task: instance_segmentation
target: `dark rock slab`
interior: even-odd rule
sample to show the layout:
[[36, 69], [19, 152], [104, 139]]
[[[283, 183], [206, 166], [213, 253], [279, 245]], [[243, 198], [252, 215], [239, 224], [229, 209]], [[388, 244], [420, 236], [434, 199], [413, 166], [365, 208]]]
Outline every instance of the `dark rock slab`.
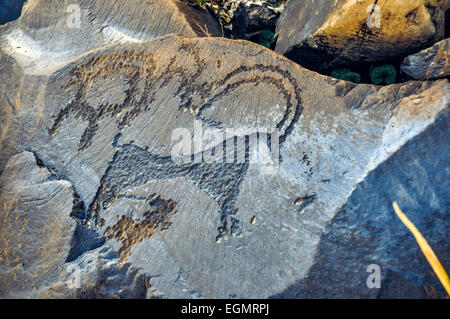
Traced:
[[[277, 23], [278, 42], [275, 50], [306, 67], [320, 72], [344, 66], [352, 66], [388, 60], [395, 60], [422, 49], [426, 48], [445, 37], [445, 12], [449, 7], [449, 2], [438, 0], [427, 0], [407, 2], [402, 2], [386, 0], [382, 1], [358, 1], [340, 0], [336, 1], [320, 0], [312, 1], [292, 0], [285, 9]], [[375, 3], [378, 7], [374, 8]]]
[[286, 0], [205, 0], [200, 3], [191, 5], [201, 7], [214, 13], [217, 19], [223, 28], [224, 36], [231, 37], [235, 39], [249, 39], [253, 37], [255, 33], [258, 33], [265, 29], [269, 29], [273, 31], [277, 20], [284, 9], [286, 4]]
[[11, 157], [0, 179], [0, 297], [5, 298], [23, 298], [27, 297], [42, 298], [45, 294], [48, 288], [56, 282], [68, 255], [76, 223], [70, 216], [73, 208], [74, 194], [71, 182], [61, 180], [57, 180], [55, 174], [44, 167], [40, 167], [32, 153], [24, 152]]
[[[449, 111], [442, 112], [434, 124], [425, 131], [408, 142], [397, 152], [368, 175], [355, 189], [349, 198], [326, 228], [322, 237], [312, 267], [305, 278], [274, 297], [279, 298], [424, 298], [445, 297], [445, 291], [436, 277], [412, 235], [396, 216], [392, 207], [392, 202], [397, 201], [402, 209], [421, 232], [435, 252], [445, 269], [450, 269], [450, 246], [448, 240], [450, 232], [450, 211], [448, 207], [450, 198], [448, 193], [450, 176], [448, 171], [449, 157], [443, 149], [449, 149]], [[381, 289], [369, 289], [366, 284], [368, 276], [367, 267], [372, 264], [380, 265], [381, 271]]]
[[450, 45], [450, 39], [446, 39], [437, 43], [431, 47], [409, 56], [404, 60], [401, 66], [401, 72], [405, 74], [409, 79], [420, 80], [430, 80], [448, 77], [450, 74], [450, 53], [449, 49]]
[[151, 39], [171, 33], [181, 34], [190, 37], [220, 36], [221, 32], [218, 24], [213, 16], [205, 10], [197, 9], [177, 0], [152, 1], [130, 0], [113, 2], [100, 0], [88, 1], [75, 0], [69, 3], [57, 0], [29, 0], [24, 7], [23, 12], [19, 19], [0, 27], [0, 40], [2, 44], [2, 48], [12, 55], [16, 56], [20, 65], [34, 74], [42, 74], [49, 69], [57, 69], [59, 65], [88, 51], [101, 47], [119, 43], [138, 42]]

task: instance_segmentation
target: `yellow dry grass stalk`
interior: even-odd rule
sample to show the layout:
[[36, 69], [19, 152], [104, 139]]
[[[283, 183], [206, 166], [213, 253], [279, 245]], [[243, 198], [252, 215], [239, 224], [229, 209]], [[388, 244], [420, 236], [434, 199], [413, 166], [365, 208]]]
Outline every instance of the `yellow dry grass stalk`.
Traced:
[[208, 30], [207, 25], [206, 27], [206, 23], [203, 28], [197, 21], [196, 23], [197, 26], [203, 34], [207, 37], [212, 37]]
[[423, 253], [437, 276], [447, 292], [450, 297], [450, 281], [448, 275], [430, 246], [429, 245], [426, 240], [415, 226], [407, 217], [401, 210], [396, 202], [394, 200], [393, 205], [394, 209], [397, 215], [406, 227], [411, 231]]

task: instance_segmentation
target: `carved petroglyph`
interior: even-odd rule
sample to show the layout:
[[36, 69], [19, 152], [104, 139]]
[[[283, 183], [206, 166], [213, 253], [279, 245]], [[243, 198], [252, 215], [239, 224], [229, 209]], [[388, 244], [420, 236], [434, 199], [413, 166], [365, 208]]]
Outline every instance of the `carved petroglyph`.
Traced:
[[[89, 123], [79, 143], [79, 152], [87, 151], [98, 129], [98, 121], [108, 117], [114, 120], [109, 125], [115, 125], [119, 131], [113, 143], [115, 153], [101, 180], [97, 193], [87, 212], [88, 217], [98, 225], [102, 226], [101, 210], [105, 210], [127, 189], [141, 185], [153, 180], [183, 177], [196, 185], [216, 200], [220, 207], [221, 223], [217, 240], [228, 234], [234, 235], [239, 233], [236, 202], [239, 194], [239, 188], [247, 172], [249, 148], [249, 135], [244, 136], [246, 163], [198, 163], [177, 165], [169, 157], [157, 155], [137, 145], [132, 141], [127, 144], [117, 145], [121, 132], [139, 115], [151, 109], [163, 108], [155, 104], [155, 96], [168, 85], [172, 86], [170, 90], [178, 100], [178, 112], [189, 111], [193, 118], [201, 121], [205, 126], [223, 129], [230, 124], [211, 117], [211, 107], [222, 107], [237, 110], [241, 105], [224, 105], [223, 100], [238, 91], [242, 85], [260, 86], [273, 89], [284, 100], [279, 102], [286, 107], [273, 111], [279, 113], [276, 122], [271, 125], [279, 130], [279, 144], [283, 143], [292, 130], [295, 123], [302, 113], [300, 89], [296, 80], [289, 71], [272, 65], [256, 64], [249, 66], [239, 66], [213, 80], [206, 80], [204, 74], [209, 67], [202, 57], [201, 49], [192, 43], [182, 40], [176, 55], [168, 59], [166, 65], [159, 64], [155, 55], [138, 50], [111, 54], [100, 54], [93, 57], [86, 63], [75, 67], [69, 71], [70, 79], [60, 87], [65, 90], [74, 90], [74, 96], [68, 105], [53, 116], [53, 122], [48, 131], [55, 137], [62, 123], [70, 114]], [[104, 102], [98, 105], [89, 104], [99, 99], [90, 97], [89, 89], [100, 80], [122, 81], [125, 88], [125, 94], [118, 103]], [[227, 143], [232, 143], [236, 149], [237, 137], [234, 136], [223, 142], [224, 151]], [[269, 135], [267, 144], [271, 148], [272, 142]], [[189, 65], [184, 65], [183, 61], [189, 59]]]
[[[50, 134], [55, 135], [63, 120], [70, 114], [74, 114], [76, 118], [80, 118], [90, 123], [85, 130], [79, 144], [79, 151], [85, 150], [89, 145], [98, 128], [98, 121], [103, 118], [108, 117], [112, 118], [118, 115], [121, 115], [116, 121], [119, 128], [127, 124], [141, 112], [150, 104], [148, 93], [146, 90], [150, 88], [150, 84], [151, 76], [155, 69], [153, 55], [142, 53], [138, 54], [133, 51], [126, 51], [120, 54], [110, 55], [102, 55], [94, 57], [87, 63], [71, 70], [72, 80], [60, 87], [66, 90], [72, 87], [76, 87], [76, 91], [74, 99], [64, 108], [54, 116], [54, 124], [49, 130]], [[99, 79], [106, 79], [112, 81], [119, 78], [123, 78], [128, 86], [128, 88], [125, 92], [126, 96], [121, 104], [117, 104], [103, 103], [97, 106], [90, 105], [87, 101], [86, 98], [92, 85]], [[138, 86], [142, 81], [146, 81], [145, 86], [143, 90]]]
[[136, 244], [152, 236], [157, 229], [164, 231], [171, 225], [171, 219], [173, 215], [177, 213], [176, 206], [177, 204], [172, 200], [165, 200], [155, 194], [152, 194], [145, 200], [149, 207], [147, 212], [145, 212], [143, 220], [135, 222], [132, 218], [124, 216], [113, 226], [107, 228], [104, 234], [109, 239], [114, 238], [123, 243], [119, 251], [120, 257], [120, 263], [125, 263], [130, 256], [132, 247]]

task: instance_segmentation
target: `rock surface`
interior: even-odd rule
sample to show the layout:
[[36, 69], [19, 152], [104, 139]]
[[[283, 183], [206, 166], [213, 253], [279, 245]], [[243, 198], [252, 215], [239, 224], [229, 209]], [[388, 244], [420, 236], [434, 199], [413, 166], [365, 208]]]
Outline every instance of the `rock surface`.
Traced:
[[21, 17], [17, 20], [0, 27], [0, 40], [3, 50], [16, 57], [20, 65], [32, 74], [41, 74], [43, 68], [55, 70], [63, 63], [93, 49], [118, 43], [135, 42], [152, 39], [165, 34], [176, 33], [191, 37], [212, 35], [217, 37], [221, 34], [220, 29], [213, 16], [204, 11], [195, 9], [177, 0], [153, 1], [130, 0], [117, 2], [96, 0], [75, 0], [69, 3], [57, 0], [30, 0], [25, 3]]
[[450, 75], [450, 39], [446, 39], [437, 43], [429, 48], [407, 57], [403, 62], [401, 66], [401, 71], [409, 77], [407, 78], [418, 80], [430, 80], [447, 77]]
[[31, 152], [25, 152], [12, 156], [6, 166], [0, 179], [0, 291], [0, 298], [37, 298], [45, 296], [46, 292], [57, 280], [70, 250], [73, 233], [75, 229], [76, 222], [70, 215], [75, 207], [76, 200], [71, 182], [59, 180], [52, 171], [40, 166]]
[[[439, 115], [435, 122], [422, 133], [405, 144], [401, 149], [371, 172], [355, 189], [345, 204], [327, 226], [321, 240], [314, 264], [309, 272], [308, 277], [291, 286], [276, 297], [281, 298], [429, 298], [446, 295], [441, 285], [434, 285], [435, 280], [431, 269], [413, 237], [392, 212], [392, 202], [401, 199], [399, 204], [416, 226], [420, 229], [446, 269], [450, 266], [448, 238], [450, 227], [450, 213], [445, 207], [448, 199], [449, 179], [449, 169], [442, 169], [448, 166], [449, 158], [442, 150], [449, 148], [449, 114], [448, 109]], [[365, 286], [368, 275], [367, 267], [372, 264], [380, 265], [382, 278], [381, 289], [369, 289]]]
[[248, 39], [254, 36], [254, 34], [266, 29], [274, 30], [276, 22], [281, 13], [284, 9], [286, 4], [286, 0], [204, 0], [198, 6], [213, 12], [224, 29], [224, 35], [236, 39]]
[[[100, 49], [70, 61], [56, 70], [43, 67], [39, 76], [21, 66], [15, 57], [3, 52], [0, 61], [8, 61], [3, 78], [0, 94], [4, 119], [0, 171], [10, 155], [27, 150], [33, 151], [45, 166], [72, 183], [85, 208], [73, 215], [88, 229], [93, 229], [104, 241], [94, 238], [88, 243], [71, 243], [76, 249], [64, 266], [77, 265], [83, 273], [81, 289], [71, 290], [58, 280], [48, 291], [48, 297], [157, 297], [262, 298], [281, 294], [301, 296], [289, 290], [308, 278], [318, 278], [304, 295], [317, 296], [330, 284], [321, 278], [320, 267], [354, 267], [341, 276], [349, 290], [333, 291], [332, 296], [379, 296], [380, 292], [366, 288], [366, 262], [379, 263], [384, 273], [396, 272], [401, 283], [390, 284], [390, 277], [383, 277], [384, 296], [408, 284], [413, 287], [436, 282], [427, 269], [426, 261], [418, 257], [413, 264], [400, 262], [419, 252], [405, 229], [396, 234], [391, 229], [403, 229], [387, 206], [396, 198], [407, 212], [426, 214], [422, 229], [431, 243], [440, 243], [439, 254], [448, 250], [448, 220], [446, 185], [435, 185], [437, 179], [448, 180], [448, 173], [435, 174], [448, 158], [443, 147], [447, 142], [446, 134], [430, 134], [446, 130], [448, 121], [440, 120], [448, 111], [449, 84], [447, 80], [416, 82], [380, 87], [335, 80], [307, 70], [271, 51], [250, 42], [208, 38], [187, 38], [173, 35], [139, 43], [128, 43]], [[174, 143], [171, 139], [173, 131], [182, 127], [194, 133], [196, 120], [206, 129], [242, 128], [256, 130], [278, 128], [280, 132], [280, 167], [267, 171], [260, 163], [177, 163], [170, 158]], [[418, 159], [414, 153], [428, 146], [438, 163], [428, 156]], [[416, 197], [418, 185], [434, 196]], [[408, 238], [406, 248], [389, 249]], [[363, 244], [373, 237], [380, 241], [381, 251], [375, 243]], [[417, 167], [417, 173], [400, 169], [399, 162], [406, 168]], [[334, 252], [343, 254], [336, 266]], [[442, 262], [448, 270], [448, 259], [444, 253]], [[372, 220], [375, 228], [365, 227]], [[355, 230], [362, 234], [352, 239]], [[245, 155], [251, 146], [245, 145]]]
[[395, 0], [366, 0], [360, 1], [340, 0], [334, 1], [330, 6], [330, 1], [326, 0], [306, 1], [292, 0], [286, 8], [277, 23], [278, 40], [276, 50], [304, 66], [321, 72], [344, 66], [377, 62], [387, 60], [394, 60], [416, 52], [429, 46], [445, 37], [445, 13], [450, 7], [450, 2], [446, 0], [415, 0], [411, 1]]

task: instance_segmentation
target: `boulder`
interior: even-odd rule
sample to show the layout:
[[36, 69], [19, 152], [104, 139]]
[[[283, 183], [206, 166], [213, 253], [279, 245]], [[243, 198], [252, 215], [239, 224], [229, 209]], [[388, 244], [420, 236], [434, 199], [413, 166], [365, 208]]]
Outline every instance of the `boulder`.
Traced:
[[0, 179], [0, 298], [41, 298], [45, 296], [47, 291], [57, 280], [71, 248], [72, 237], [75, 229], [76, 222], [70, 215], [75, 207], [76, 199], [71, 183], [65, 180], [59, 180], [54, 172], [38, 164], [33, 153], [25, 152], [12, 156], [6, 166]]
[[446, 39], [437, 43], [431, 47], [409, 56], [404, 60], [401, 66], [401, 72], [405, 74], [409, 79], [420, 80], [430, 80], [448, 77], [450, 74], [450, 53], [449, 49], [450, 43], [450, 39]]
[[[409, 231], [392, 212], [392, 201], [399, 201], [399, 205], [427, 240], [445, 269], [450, 269], [450, 258], [448, 240], [448, 230], [450, 226], [449, 212], [444, 207], [448, 201], [449, 175], [446, 168], [449, 157], [441, 150], [449, 148], [449, 113], [447, 109], [436, 118], [435, 122], [419, 135], [413, 138], [388, 159], [368, 174], [362, 182], [358, 184], [345, 203], [325, 228], [314, 262], [307, 277], [293, 284], [283, 292], [272, 297], [281, 298], [433, 298], [446, 296], [446, 292], [433, 274], [432, 269], [423, 255], [416, 241]], [[376, 265], [380, 271], [380, 289], [369, 288], [367, 282], [374, 269], [369, 265]]]
[[75, 0], [69, 3], [57, 0], [30, 0], [25, 3], [21, 17], [17, 20], [0, 27], [0, 39], [3, 49], [18, 60], [19, 64], [31, 74], [42, 74], [48, 70], [54, 70], [66, 62], [87, 51], [101, 47], [118, 43], [135, 42], [152, 39], [162, 35], [173, 33], [182, 34], [189, 37], [206, 36], [220, 36], [220, 29], [213, 16], [203, 10], [196, 9], [178, 0], [152, 1], [130, 0], [116, 2], [95, 0], [89, 1]]
[[[106, 245], [88, 252], [82, 255], [75, 261], [65, 263], [59, 279], [54, 285], [49, 288], [45, 297], [52, 299], [99, 299], [103, 298], [112, 299], [143, 299], [151, 297], [158, 297], [158, 292], [152, 288], [151, 279], [150, 275], [140, 270], [135, 268], [129, 264], [121, 265], [117, 263], [118, 254]], [[79, 288], [74, 288], [66, 283], [73, 283], [72, 274], [71, 269], [78, 269], [82, 270], [79, 280]]]
[[[75, 264], [85, 273], [86, 293], [71, 291], [56, 283], [49, 291], [49, 297], [86, 296], [96, 290], [103, 296], [104, 288], [116, 296], [191, 298], [262, 298], [279, 295], [306, 278], [317, 278], [308, 289], [308, 295], [316, 296], [331, 283], [315, 274], [323, 259], [333, 261], [327, 267], [356, 266], [357, 277], [345, 272], [341, 285], [350, 287], [337, 296], [377, 296], [381, 293], [366, 287], [366, 272], [358, 273], [367, 262], [378, 264], [391, 275], [382, 279], [384, 297], [402, 286], [388, 284], [393, 278], [412, 287], [437, 283], [412, 241], [404, 243], [408, 235], [406, 229], [396, 235], [391, 229], [402, 229], [389, 205], [394, 199], [415, 216], [423, 212], [418, 226], [433, 222], [425, 234], [432, 244], [441, 243], [437, 253], [450, 250], [442, 234], [433, 230], [447, 226], [445, 183], [436, 184], [436, 179], [448, 180], [443, 162], [449, 157], [445, 151], [446, 135], [438, 133], [430, 140], [430, 131], [446, 129], [441, 119], [448, 111], [449, 86], [447, 80], [412, 82], [381, 87], [332, 79], [307, 70], [274, 52], [253, 43], [216, 38], [192, 38], [170, 35], [147, 41], [110, 46], [85, 54], [47, 75], [11, 74], [22, 78], [20, 87], [3, 86], [0, 96], [16, 96], [20, 109], [9, 114], [7, 131], [8, 151], [32, 150], [44, 165], [71, 182], [82, 204], [74, 217], [105, 239], [75, 244], [76, 250], [64, 267]], [[180, 156], [173, 156], [180, 139], [196, 148]], [[201, 131], [210, 134], [214, 130], [223, 138], [205, 140], [205, 148], [198, 148]], [[351, 237], [356, 230], [365, 238], [379, 238], [367, 247]], [[416, 153], [428, 143], [431, 151], [418, 161]], [[269, 161], [252, 160], [255, 149], [269, 157]], [[10, 71], [16, 70], [15, 58], [3, 53], [2, 59], [10, 61]], [[351, 260], [334, 260], [333, 252], [351, 255]], [[231, 149], [234, 154], [228, 163], [223, 156]], [[278, 131], [264, 142], [263, 133]], [[336, 243], [331, 236], [342, 236], [346, 241]], [[420, 197], [418, 188], [427, 190], [425, 198]], [[399, 267], [395, 262], [406, 260], [414, 260]], [[88, 261], [100, 258], [96, 267]], [[259, 149], [253, 142], [258, 133]], [[395, 163], [403, 163], [406, 173]], [[444, 267], [449, 268], [444, 255]]]
[[278, 41], [276, 47], [276, 51], [308, 68], [323, 72], [345, 66], [351, 66], [390, 60], [395, 60], [428, 47], [445, 37], [445, 13], [450, 7], [449, 0], [416, 0], [412, 1], [392, 0], [381, 0], [377, 1], [369, 0], [358, 1], [342, 0], [333, 1], [323, 0], [310, 1], [292, 0], [286, 8], [277, 23]]
[[251, 38], [253, 34], [265, 29], [274, 30], [276, 22], [283, 9], [283, 5], [276, 7], [277, 0], [273, 0], [271, 1], [248, 1], [240, 2], [236, 10], [233, 15], [233, 19], [231, 20], [233, 37], [239, 39], [247, 39]]
[[237, 39], [248, 39], [254, 37], [254, 35], [264, 29], [274, 30], [276, 22], [281, 13], [284, 9], [286, 4], [286, 0], [205, 0], [198, 3], [197, 5], [214, 13], [224, 30], [224, 35]]

